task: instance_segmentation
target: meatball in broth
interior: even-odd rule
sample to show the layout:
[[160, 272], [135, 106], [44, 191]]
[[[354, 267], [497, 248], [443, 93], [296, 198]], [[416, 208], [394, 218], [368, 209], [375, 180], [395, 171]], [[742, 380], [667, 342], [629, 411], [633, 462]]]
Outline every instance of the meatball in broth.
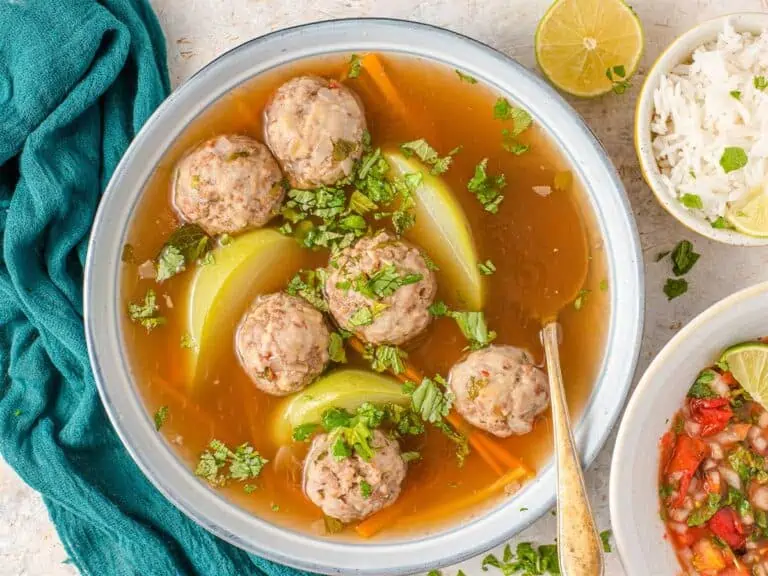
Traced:
[[290, 80], [278, 88], [265, 110], [265, 135], [267, 144], [280, 163], [292, 186], [302, 189], [310, 189], [322, 186], [330, 186], [351, 175], [355, 163], [362, 155], [366, 123], [362, 103], [351, 90], [337, 82], [314, 76], [301, 76]]
[[241, 364], [251, 379], [258, 388], [271, 395], [281, 396], [300, 391], [323, 372], [329, 360], [330, 334], [322, 314], [301, 298], [282, 293], [257, 297], [241, 322], [236, 335], [236, 348]]
[[414, 338], [427, 328], [432, 318], [428, 308], [433, 302], [437, 289], [436, 279], [419, 250], [386, 232], [381, 232], [375, 236], [362, 238], [353, 246], [343, 250], [331, 261], [325, 286], [330, 312], [341, 327], [354, 333], [368, 343], [400, 345]]
[[527, 434], [532, 431], [534, 419], [545, 410], [549, 401], [547, 375], [533, 364], [533, 359], [526, 350], [510, 346], [491, 346], [473, 352], [451, 369], [448, 384], [455, 396], [455, 409], [470, 423], [499, 437]]
[[232, 234], [265, 225], [278, 211], [284, 196], [284, 191], [281, 185], [282, 175], [278, 164], [263, 144], [247, 136], [235, 135], [221, 135], [204, 142], [185, 156], [177, 166], [173, 190], [173, 203], [177, 211], [184, 220], [200, 225], [208, 234], [215, 235], [225, 233]]
[[396, 440], [392, 439], [379, 430], [374, 430], [371, 443], [376, 453], [369, 461], [365, 461], [358, 454], [338, 460], [331, 453], [332, 435], [322, 434], [315, 437], [305, 462], [304, 473], [304, 489], [307, 497], [327, 515], [346, 523], [362, 519], [393, 503], [398, 497], [406, 474], [407, 466], [401, 455], [400, 448]]

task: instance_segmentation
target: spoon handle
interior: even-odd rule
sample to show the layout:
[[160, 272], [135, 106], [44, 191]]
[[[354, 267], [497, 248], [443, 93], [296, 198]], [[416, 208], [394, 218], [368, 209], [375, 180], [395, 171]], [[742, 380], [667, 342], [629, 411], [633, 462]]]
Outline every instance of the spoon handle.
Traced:
[[542, 334], [547, 363], [553, 420], [557, 478], [558, 547], [560, 568], [563, 576], [602, 576], [604, 572], [603, 558], [600, 540], [587, 496], [580, 461], [576, 451], [567, 407], [559, 357], [558, 328], [557, 322], [549, 322], [543, 327]]

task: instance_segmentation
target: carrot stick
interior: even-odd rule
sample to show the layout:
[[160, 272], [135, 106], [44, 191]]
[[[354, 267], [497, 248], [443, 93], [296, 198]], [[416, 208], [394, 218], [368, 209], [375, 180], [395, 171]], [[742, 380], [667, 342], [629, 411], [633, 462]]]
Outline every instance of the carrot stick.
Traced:
[[[409, 516], [409, 520], [416, 520], [421, 521], [434, 517], [442, 517], [470, 507], [485, 500], [511, 483], [524, 479], [526, 475], [525, 470], [519, 468], [510, 471], [486, 487], [474, 493], [455, 500], [451, 500], [445, 505], [433, 508], [415, 516]], [[386, 527], [391, 525], [399, 518], [403, 517], [408, 502], [402, 499], [359, 523], [355, 528], [358, 535], [364, 538], [370, 538]]]
[[[523, 469], [528, 476], [533, 475], [533, 471], [496, 442], [477, 430], [467, 430], [468, 442], [472, 447], [489, 466], [492, 470], [501, 476], [505, 467], [512, 470]], [[404, 372], [394, 375], [403, 382], [421, 383], [424, 375], [407, 361], [405, 363], [406, 368]], [[447, 418], [448, 422], [456, 429], [466, 428], [463, 421], [457, 413], [452, 411]], [[351, 346], [361, 355], [364, 351], [364, 344], [357, 338], [352, 336], [349, 340]]]
[[368, 53], [362, 59], [362, 68], [368, 75], [391, 106], [395, 108], [401, 117], [404, 119], [408, 118], [407, 108], [401, 98], [397, 90], [392, 83], [382, 64], [380, 57], [374, 53]]

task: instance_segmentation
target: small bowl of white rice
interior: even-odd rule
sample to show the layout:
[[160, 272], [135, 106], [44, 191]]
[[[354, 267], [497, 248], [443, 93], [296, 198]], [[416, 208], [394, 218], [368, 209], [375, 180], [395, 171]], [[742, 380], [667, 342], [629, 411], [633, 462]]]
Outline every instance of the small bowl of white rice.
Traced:
[[729, 244], [748, 246], [768, 246], [768, 13], [743, 13], [720, 17], [700, 24], [674, 41], [657, 60], [647, 76], [637, 103], [635, 122], [635, 144], [643, 175], [659, 201], [681, 223], [706, 237]]

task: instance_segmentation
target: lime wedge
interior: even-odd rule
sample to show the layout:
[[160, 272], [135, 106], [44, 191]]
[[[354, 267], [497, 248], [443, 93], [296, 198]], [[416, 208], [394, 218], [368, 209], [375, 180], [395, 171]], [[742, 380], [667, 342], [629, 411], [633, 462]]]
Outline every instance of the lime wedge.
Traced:
[[730, 347], [724, 351], [721, 357], [721, 362], [726, 362], [730, 371], [739, 384], [757, 401], [764, 407], [768, 409], [768, 344], [756, 342], [747, 342]]
[[728, 206], [726, 210], [725, 219], [730, 223], [739, 231], [745, 234], [758, 237], [768, 237], [768, 192], [762, 190], [752, 195], [746, 201], [746, 202]]
[[302, 259], [302, 249], [295, 240], [270, 229], [259, 229], [237, 237], [229, 245], [219, 247], [213, 251], [214, 262], [197, 268], [188, 293], [188, 330], [197, 347], [190, 355], [191, 361], [190, 371], [192, 382], [196, 385], [206, 378], [221, 346], [234, 341], [234, 333], [241, 317], [248, 305], [256, 295], [281, 290], [300, 267]]
[[643, 50], [644, 38], [641, 24], [637, 16], [623, 0], [556, 0], [539, 23], [535, 38], [535, 49], [538, 64], [550, 82], [564, 91], [579, 97], [595, 97], [606, 93], [615, 88], [617, 92], [624, 91], [628, 80], [636, 70]]
[[342, 369], [331, 373], [317, 380], [298, 394], [286, 399], [280, 407], [273, 422], [273, 435], [278, 444], [290, 444], [292, 429], [302, 424], [319, 423], [323, 412], [332, 407], [341, 408], [354, 412], [364, 401], [376, 404], [391, 404], [408, 405], [411, 397], [404, 393], [401, 384], [394, 378], [376, 373], [353, 369]]
[[454, 293], [449, 304], [478, 312], [483, 308], [485, 296], [485, 287], [483, 278], [478, 269], [478, 257], [469, 222], [461, 206], [452, 192], [441, 178], [431, 175], [428, 170], [416, 160], [407, 158], [399, 152], [385, 152], [385, 156], [396, 175], [421, 172], [424, 178], [414, 194], [416, 201], [414, 226], [405, 233], [405, 237], [418, 244], [435, 262], [448, 280], [442, 285]]

